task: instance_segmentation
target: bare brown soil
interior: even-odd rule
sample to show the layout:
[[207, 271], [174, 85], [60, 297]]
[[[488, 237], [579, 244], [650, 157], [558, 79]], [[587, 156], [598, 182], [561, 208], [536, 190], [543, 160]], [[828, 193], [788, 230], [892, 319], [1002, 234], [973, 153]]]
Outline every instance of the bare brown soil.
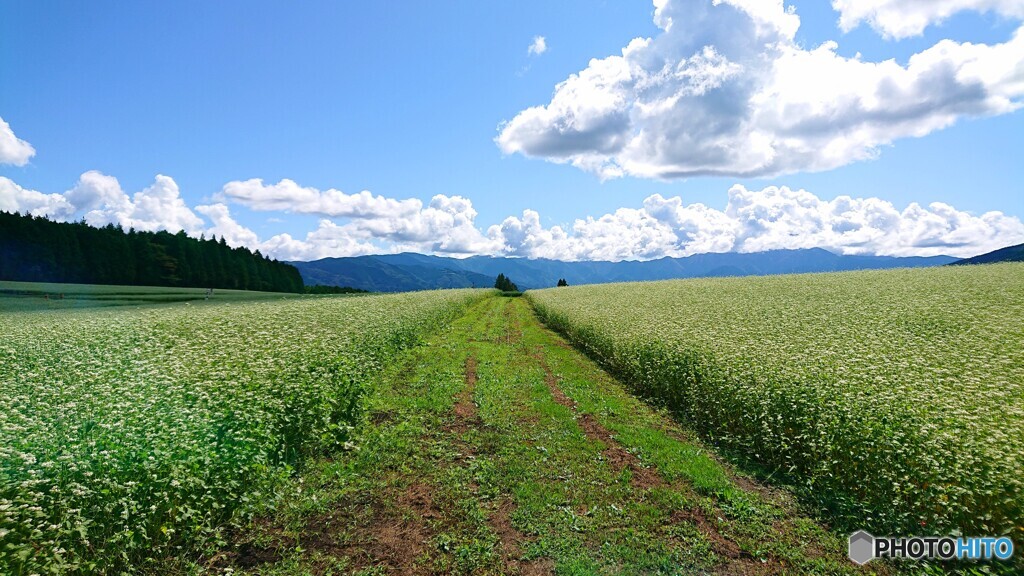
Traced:
[[581, 429], [588, 438], [597, 441], [603, 445], [602, 455], [616, 473], [628, 468], [631, 473], [631, 482], [634, 487], [645, 489], [665, 485], [664, 481], [655, 470], [644, 466], [636, 456], [627, 450], [590, 414], [579, 414], [575, 403], [561, 391], [558, 380], [541, 356], [537, 353], [536, 357], [541, 364], [545, 371], [545, 381], [555, 401], [573, 411], [576, 416], [577, 422]]
[[449, 428], [452, 432], [462, 433], [479, 425], [480, 421], [477, 411], [477, 407], [473, 400], [477, 377], [476, 370], [476, 360], [471, 356], [466, 360], [465, 369], [465, 384], [459, 395], [458, 400], [454, 407], [455, 421]]

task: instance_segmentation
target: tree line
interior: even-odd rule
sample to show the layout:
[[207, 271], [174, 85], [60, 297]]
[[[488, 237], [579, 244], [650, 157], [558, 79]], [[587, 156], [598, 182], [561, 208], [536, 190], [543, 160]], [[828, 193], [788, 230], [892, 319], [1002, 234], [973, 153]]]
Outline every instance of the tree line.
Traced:
[[304, 292], [307, 294], [320, 295], [325, 295], [329, 294], [333, 295], [340, 294], [367, 294], [371, 293], [370, 291], [346, 286], [328, 286], [317, 284], [311, 286], [307, 284], [304, 288]]
[[47, 282], [217, 288], [302, 293], [304, 286], [299, 272], [294, 266], [274, 260], [244, 247], [232, 248], [221, 238], [191, 238], [182, 231], [174, 234], [165, 231], [147, 232], [110, 225], [99, 228], [81, 222], [59, 223], [44, 218], [0, 211], [0, 280]]
[[495, 288], [504, 292], [518, 292], [519, 290], [515, 283], [512, 282], [510, 278], [506, 277], [503, 273], [499, 273], [496, 279], [494, 286]]

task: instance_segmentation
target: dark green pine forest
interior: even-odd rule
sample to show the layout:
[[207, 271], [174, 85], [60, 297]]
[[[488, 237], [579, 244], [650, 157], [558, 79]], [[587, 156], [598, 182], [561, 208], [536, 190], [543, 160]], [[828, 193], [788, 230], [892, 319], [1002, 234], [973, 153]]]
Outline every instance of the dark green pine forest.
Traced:
[[112, 224], [98, 229], [83, 222], [59, 223], [44, 218], [0, 211], [0, 280], [19, 281], [216, 288], [284, 292], [303, 292], [303, 281], [295, 266], [274, 260], [244, 247], [232, 248], [222, 239], [191, 238], [184, 233], [128, 231]]

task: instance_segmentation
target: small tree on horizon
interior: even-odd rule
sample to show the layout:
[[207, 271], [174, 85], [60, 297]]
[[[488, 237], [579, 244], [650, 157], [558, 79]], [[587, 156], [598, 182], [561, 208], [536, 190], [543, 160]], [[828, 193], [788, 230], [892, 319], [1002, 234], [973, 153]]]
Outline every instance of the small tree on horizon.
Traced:
[[557, 283], [557, 287], [559, 287], [568, 286], [568, 285], [567, 281], [563, 278], [560, 278]]
[[507, 277], [503, 273], [499, 273], [496, 279], [494, 286], [495, 288], [504, 292], [518, 292], [519, 290], [517, 286]]

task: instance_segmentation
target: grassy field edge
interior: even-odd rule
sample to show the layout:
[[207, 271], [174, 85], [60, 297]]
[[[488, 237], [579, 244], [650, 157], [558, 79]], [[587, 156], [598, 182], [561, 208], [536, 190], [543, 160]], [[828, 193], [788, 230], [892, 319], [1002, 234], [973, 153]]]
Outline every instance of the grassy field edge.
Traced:
[[288, 576], [315, 574], [820, 574], [893, 573], [883, 562], [860, 571], [846, 559], [843, 539], [801, 512], [786, 492], [760, 486], [712, 456], [693, 434], [632, 396], [624, 387], [540, 323], [524, 299], [494, 296], [472, 305], [465, 315], [415, 348], [406, 350], [367, 399], [366, 415], [353, 434], [357, 449], [320, 459], [290, 484], [281, 503], [236, 535], [232, 545], [192, 567], [195, 572]]

